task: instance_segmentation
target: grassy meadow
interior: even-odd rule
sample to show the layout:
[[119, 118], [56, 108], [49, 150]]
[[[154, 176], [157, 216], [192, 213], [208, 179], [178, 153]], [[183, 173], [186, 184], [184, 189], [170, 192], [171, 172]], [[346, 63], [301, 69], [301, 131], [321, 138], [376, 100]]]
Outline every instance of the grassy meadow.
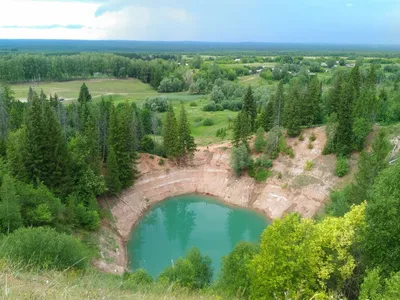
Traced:
[[[49, 82], [39, 83], [34, 86], [38, 92], [42, 89], [46, 95], [57, 93], [58, 96], [65, 99], [65, 104], [71, 103], [77, 99], [82, 82], [85, 82], [88, 87], [94, 102], [100, 101], [101, 96], [111, 96], [114, 103], [121, 103], [125, 101], [136, 102], [138, 106], [141, 106], [147, 97], [159, 96], [164, 95], [173, 104], [178, 119], [182, 101], [185, 105], [192, 131], [198, 145], [206, 145], [223, 141], [216, 134], [217, 130], [221, 128], [229, 128], [237, 112], [228, 111], [210, 112], [203, 112], [201, 108], [209, 102], [208, 96], [204, 95], [191, 95], [186, 92], [162, 94], [157, 92], [148, 85], [136, 79], [94, 79], [92, 80], [80, 80], [64, 82]], [[22, 101], [26, 100], [28, 91], [31, 83], [11, 85], [16, 97]], [[202, 122], [209, 117], [215, 123], [211, 126], [203, 126]], [[224, 139], [227, 140], [231, 138], [231, 129]], [[196, 104], [189, 105], [194, 101]]]

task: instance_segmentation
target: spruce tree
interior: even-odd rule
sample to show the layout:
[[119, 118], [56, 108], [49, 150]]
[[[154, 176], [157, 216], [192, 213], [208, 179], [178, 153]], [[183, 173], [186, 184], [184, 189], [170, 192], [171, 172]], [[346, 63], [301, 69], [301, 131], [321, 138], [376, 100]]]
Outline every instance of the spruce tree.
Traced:
[[288, 134], [291, 138], [300, 134], [300, 127], [302, 119], [303, 114], [300, 110], [302, 101], [302, 98], [299, 81], [293, 81], [291, 85], [287, 101], [285, 107], [285, 115], [287, 131]]
[[281, 127], [283, 124], [283, 116], [285, 103], [284, 88], [284, 83], [282, 79], [279, 83], [274, 99], [275, 100], [274, 105], [274, 126]]
[[263, 128], [267, 133], [274, 125], [274, 98], [272, 97], [267, 103], [262, 111], [260, 115], [260, 120], [259, 125], [263, 127]]
[[81, 86], [80, 91], [78, 98], [78, 102], [81, 104], [85, 104], [90, 101], [91, 101], [92, 98], [88, 88], [84, 82]]
[[151, 111], [145, 108], [143, 108], [140, 112], [140, 116], [143, 127], [144, 135], [152, 134], [152, 120]]
[[178, 133], [177, 123], [172, 105], [170, 103], [167, 113], [163, 128], [163, 141], [164, 149], [168, 158], [172, 158], [175, 159], [179, 157]]
[[307, 87], [307, 91], [304, 99], [302, 102], [302, 114], [303, 116], [302, 125], [310, 127], [311, 126], [320, 123], [322, 120], [320, 112], [321, 100], [321, 85], [319, 81], [317, 76], [313, 76]]
[[263, 152], [263, 148], [265, 147], [266, 143], [266, 141], [264, 136], [265, 132], [263, 128], [264, 127], [259, 127], [256, 133], [256, 135], [254, 143], [254, 150], [259, 153], [262, 152]]
[[99, 137], [97, 123], [95, 117], [92, 115], [90, 115], [87, 122], [85, 126], [84, 133], [87, 149], [87, 162], [90, 167], [95, 173], [97, 175], [99, 175], [101, 170], [100, 156], [99, 147]]
[[342, 97], [343, 93], [344, 85], [345, 87], [346, 78], [345, 74], [340, 71], [335, 74], [335, 77], [333, 82], [333, 86], [329, 89], [327, 100], [325, 104], [325, 111], [326, 115], [330, 116], [333, 113], [337, 113], [338, 111], [338, 107]]
[[234, 122], [233, 129], [233, 142], [235, 146], [236, 147], [237, 147], [242, 144], [249, 148], [248, 141], [249, 137], [251, 133], [251, 129], [250, 120], [248, 114], [243, 111], [242, 111], [240, 112], [239, 112]]
[[178, 137], [178, 144], [180, 157], [184, 158], [185, 159], [187, 157], [192, 158], [196, 149], [196, 144], [195, 144], [193, 136], [191, 134], [190, 125], [187, 118], [187, 114], [184, 106], [182, 102], [181, 108], [179, 125], [178, 132], [179, 139]]
[[338, 124], [334, 140], [334, 145], [335, 151], [338, 156], [345, 156], [349, 155], [352, 151], [353, 147], [354, 136], [353, 131], [353, 109], [355, 93], [355, 88], [352, 83], [352, 80], [348, 80], [342, 92], [342, 94], [339, 100], [337, 110]]
[[255, 131], [255, 127], [257, 115], [257, 108], [255, 100], [253, 95], [251, 86], [249, 85], [243, 101], [242, 111], [246, 113], [248, 115], [250, 122], [250, 128], [253, 133]]
[[121, 192], [122, 186], [122, 185], [119, 178], [120, 177], [118, 164], [117, 161], [115, 152], [112, 145], [108, 145], [108, 152], [106, 168], [106, 174], [105, 178], [107, 187], [109, 194], [113, 195], [117, 195]]
[[22, 217], [21, 217], [19, 200], [16, 189], [14, 180], [11, 176], [5, 175], [2, 179], [2, 184], [0, 190], [0, 195], [1, 199], [0, 206], [0, 232], [5, 233], [9, 233], [23, 226]]
[[66, 142], [61, 130], [60, 125], [55, 115], [48, 102], [40, 100], [35, 92], [27, 114], [27, 123], [26, 121], [27, 135], [26, 139], [27, 145], [27, 154], [25, 160], [25, 166], [30, 181], [37, 183], [42, 182], [54, 192], [60, 195], [64, 194], [69, 187], [69, 160]]

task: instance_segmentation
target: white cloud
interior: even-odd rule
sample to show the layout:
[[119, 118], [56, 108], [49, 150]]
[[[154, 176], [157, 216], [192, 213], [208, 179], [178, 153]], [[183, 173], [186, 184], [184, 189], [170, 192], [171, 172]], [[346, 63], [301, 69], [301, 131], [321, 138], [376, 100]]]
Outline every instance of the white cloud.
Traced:
[[[14, 0], [2, 0], [0, 12], [0, 38], [29, 38], [52, 39], [134, 39], [138, 40], [151, 39], [177, 40], [187, 38], [193, 19], [188, 12], [183, 9], [168, 7], [147, 7], [136, 5], [127, 6], [118, 11], [104, 12], [99, 18], [94, 15], [102, 3], [72, 2]], [[64, 26], [71, 25], [83, 25], [82, 29], [73, 29], [61, 28], [45, 29], [31, 28], [37, 26], [56, 25]], [[162, 33], [169, 32], [168, 36], [158, 36], [158, 32]], [[4, 26], [26, 27], [24, 28], [4, 28]], [[175, 29], [168, 32], [168, 28]], [[176, 31], [177, 25], [180, 30]]]

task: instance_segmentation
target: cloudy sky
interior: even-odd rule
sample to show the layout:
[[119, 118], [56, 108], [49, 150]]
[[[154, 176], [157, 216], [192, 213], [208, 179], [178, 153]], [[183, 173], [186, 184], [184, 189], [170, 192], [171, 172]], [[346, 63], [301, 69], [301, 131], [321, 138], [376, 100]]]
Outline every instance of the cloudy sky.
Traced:
[[9, 38], [62, 39], [107, 39], [175, 41], [180, 40], [233, 42], [248, 41], [271, 42], [304, 42], [337, 43], [400, 44], [400, 0], [249, 0], [243, 1], [225, 0], [64, 0], [0, 0], [0, 39]]

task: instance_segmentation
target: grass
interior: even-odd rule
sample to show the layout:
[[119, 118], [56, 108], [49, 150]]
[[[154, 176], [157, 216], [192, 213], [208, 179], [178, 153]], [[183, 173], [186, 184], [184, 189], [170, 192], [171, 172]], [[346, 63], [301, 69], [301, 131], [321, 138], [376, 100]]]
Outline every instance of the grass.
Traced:
[[84, 271], [68, 270], [61, 272], [56, 271], [34, 272], [25, 271], [18, 266], [9, 264], [7, 261], [0, 260], [0, 298], [5, 299], [96, 299], [141, 299], [145, 300], [166, 299], [222, 299], [216, 292], [210, 289], [206, 289], [201, 291], [192, 291], [169, 284], [165, 284], [157, 283], [148, 285], [129, 287], [124, 287], [122, 277], [117, 275], [105, 274], [95, 270], [91, 269]]

